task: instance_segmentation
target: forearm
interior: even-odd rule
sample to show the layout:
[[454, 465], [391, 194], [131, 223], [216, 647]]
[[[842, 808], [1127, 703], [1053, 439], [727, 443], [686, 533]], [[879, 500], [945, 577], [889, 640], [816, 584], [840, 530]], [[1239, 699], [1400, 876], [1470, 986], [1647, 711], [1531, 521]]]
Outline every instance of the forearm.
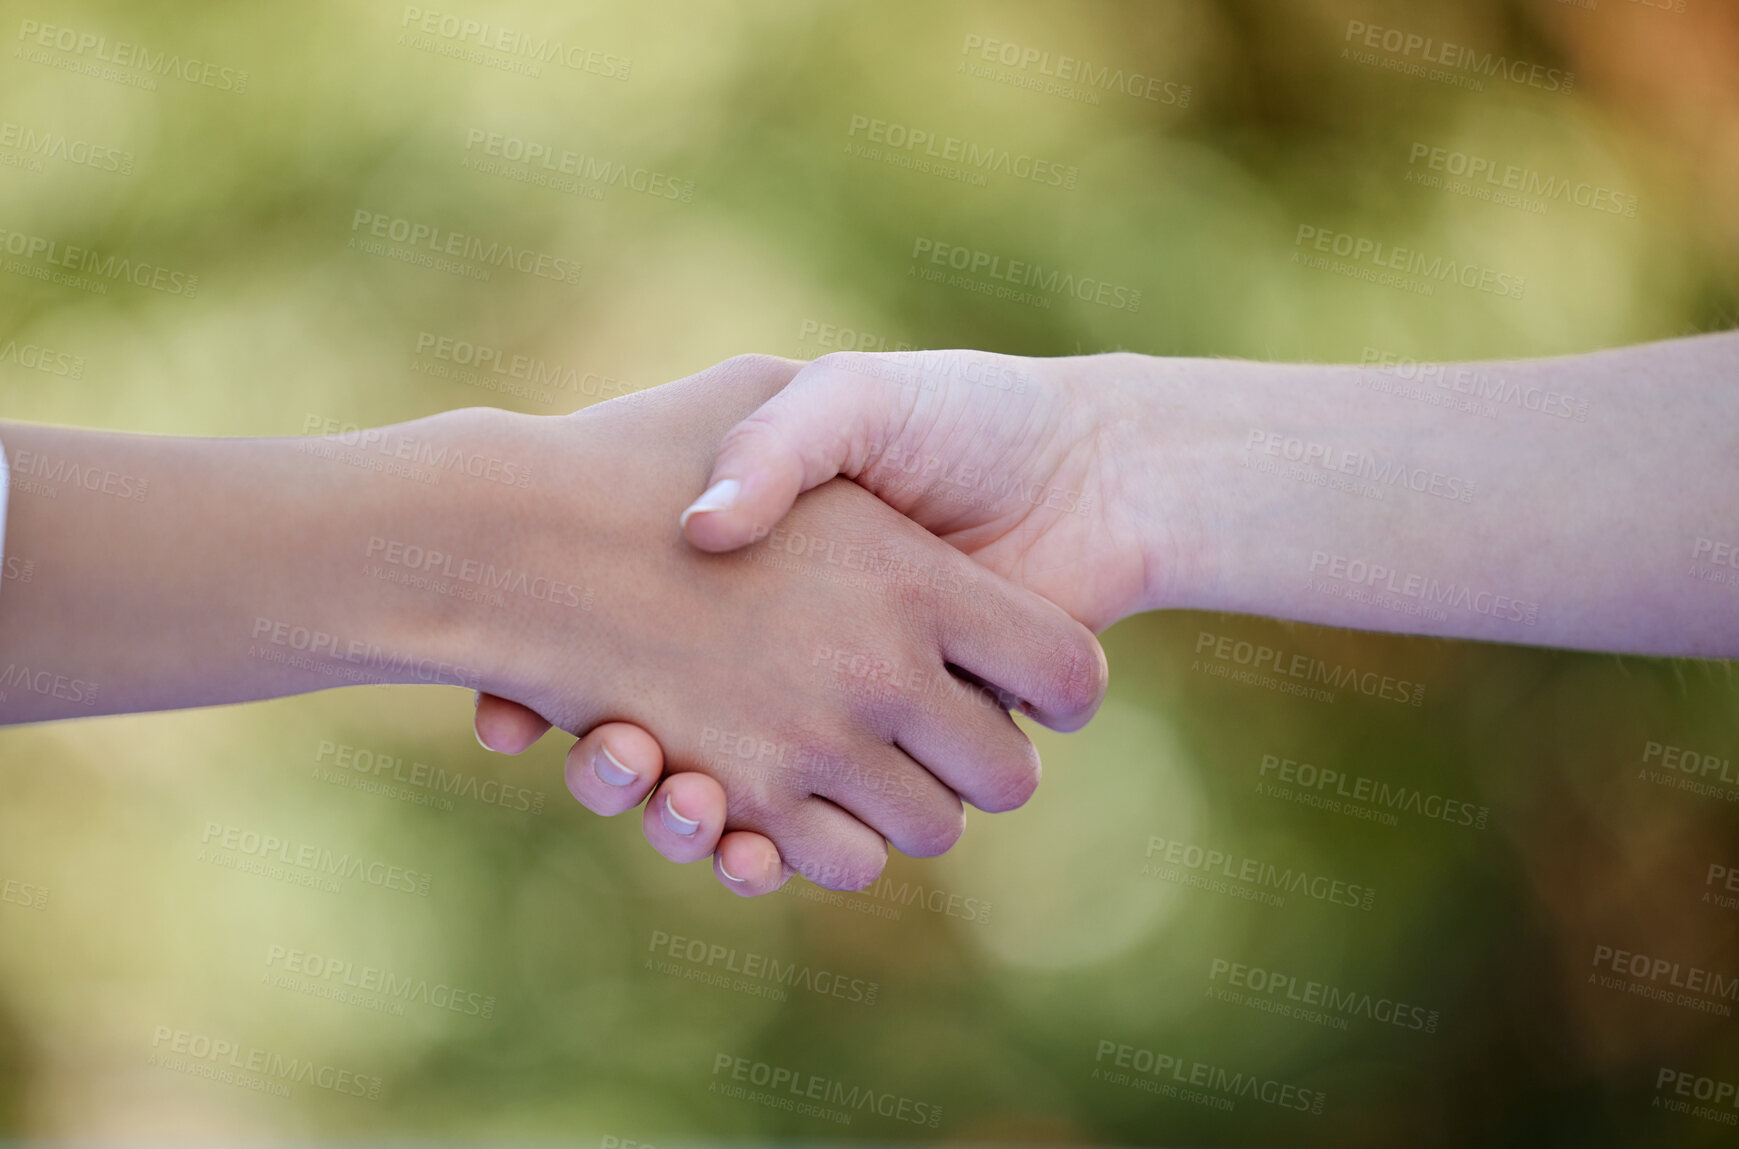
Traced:
[[[330, 439], [185, 440], [6, 423], [0, 429], [10, 459], [12, 487], [5, 553], [11, 577], [0, 590], [0, 723], [245, 701], [362, 682], [449, 682], [475, 686], [479, 668], [468, 666], [463, 604], [369, 577], [373, 540], [409, 538], [461, 552], [485, 506], [471, 477], [397, 465], [391, 454]], [[455, 436], [455, 419], [440, 417], [377, 433], [434, 444]]]
[[1176, 575], [1151, 579], [1149, 606], [1199, 607], [1365, 629], [1636, 653], [1739, 658], [1739, 460], [1739, 337], [1731, 333], [1555, 359], [1452, 365], [1428, 370], [1151, 359], [1141, 385], [1160, 433], [1152, 449], [1176, 456], [1163, 464], [1198, 501], [1188, 518], [1172, 511], [1166, 524], [1185, 552], [1150, 555], [1149, 569]]

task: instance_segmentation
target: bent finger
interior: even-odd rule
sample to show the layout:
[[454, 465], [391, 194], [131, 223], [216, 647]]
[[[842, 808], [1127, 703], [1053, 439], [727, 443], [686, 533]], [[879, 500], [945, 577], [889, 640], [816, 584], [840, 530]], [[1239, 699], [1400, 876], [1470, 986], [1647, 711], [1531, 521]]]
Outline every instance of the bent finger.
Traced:
[[750, 831], [731, 831], [722, 837], [714, 854], [714, 870], [721, 884], [733, 893], [745, 897], [754, 897], [775, 891], [785, 884], [792, 872], [783, 862], [773, 842], [761, 834]]
[[627, 723], [605, 723], [591, 730], [571, 747], [567, 753], [564, 774], [568, 789], [581, 804], [599, 815], [614, 816], [640, 805], [663, 774], [664, 758], [661, 746], [650, 734], [638, 727]]
[[713, 854], [722, 834], [726, 804], [723, 789], [715, 779], [694, 771], [668, 775], [647, 803], [643, 815], [643, 830], [648, 842], [666, 858], [677, 863], [694, 862]]
[[523, 705], [491, 694], [479, 692], [477, 696], [474, 733], [479, 743], [486, 749], [505, 754], [516, 755], [523, 752], [541, 738], [551, 725], [539, 715]]

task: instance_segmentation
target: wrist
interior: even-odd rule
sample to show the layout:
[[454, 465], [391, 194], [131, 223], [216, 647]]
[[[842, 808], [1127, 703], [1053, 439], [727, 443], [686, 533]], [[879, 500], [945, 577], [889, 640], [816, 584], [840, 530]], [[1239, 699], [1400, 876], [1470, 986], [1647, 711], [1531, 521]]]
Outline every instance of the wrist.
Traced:
[[1108, 465], [1101, 500], [1108, 536], [1126, 541], [1142, 574], [1136, 598], [1115, 613], [1117, 618], [1149, 610], [1195, 608], [1212, 599], [1219, 568], [1219, 522], [1212, 497], [1230, 441], [1220, 412], [1227, 390], [1239, 382], [1221, 361], [1152, 356], [1120, 352], [1089, 357], [1084, 401], [1074, 397], [1101, 438]]
[[1162, 386], [1155, 388], [1159, 433], [1147, 438], [1146, 449], [1169, 460], [1184, 512], [1174, 518], [1172, 537], [1154, 536], [1170, 546], [1179, 578], [1161, 585], [1164, 606], [1243, 613], [1270, 613], [1276, 588], [1301, 573], [1289, 564], [1299, 542], [1334, 535], [1365, 508], [1346, 498], [1323, 499], [1312, 470], [1304, 478], [1276, 476], [1268, 464], [1274, 443], [1296, 439], [1299, 427], [1350, 425], [1356, 414], [1339, 405], [1330, 366], [1223, 359], [1158, 360]]
[[[387, 427], [296, 443], [295, 450], [332, 460], [319, 465], [337, 469], [341, 482], [316, 501], [316, 521], [307, 526], [312, 537], [325, 537], [325, 545], [307, 549], [311, 564], [302, 579], [328, 590], [319, 598], [317, 631], [307, 654], [320, 660], [334, 685], [356, 682], [456, 685], [475, 690], [494, 690], [505, 678], [503, 633], [514, 621], [514, 496], [536, 491], [539, 476], [520, 427], [536, 417], [486, 409], [464, 409]], [[282, 645], [288, 623], [292, 647], [304, 641], [293, 619], [255, 619], [264, 640]]]

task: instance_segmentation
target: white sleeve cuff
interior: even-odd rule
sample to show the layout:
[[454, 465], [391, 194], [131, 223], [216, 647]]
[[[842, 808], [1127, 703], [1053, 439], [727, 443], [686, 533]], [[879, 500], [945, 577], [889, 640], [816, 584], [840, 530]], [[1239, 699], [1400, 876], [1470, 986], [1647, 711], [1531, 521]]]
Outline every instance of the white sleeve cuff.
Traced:
[[10, 470], [3, 445], [0, 443], [0, 572], [4, 572], [4, 563], [6, 514], [9, 494], [9, 478]]

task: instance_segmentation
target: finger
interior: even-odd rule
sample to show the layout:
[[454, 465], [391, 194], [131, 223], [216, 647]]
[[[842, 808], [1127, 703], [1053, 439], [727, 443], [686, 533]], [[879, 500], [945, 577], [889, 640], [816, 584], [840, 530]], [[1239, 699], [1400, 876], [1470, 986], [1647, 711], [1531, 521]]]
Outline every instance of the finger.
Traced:
[[1003, 812], [1023, 806], [1035, 792], [1042, 772], [1037, 750], [1012, 719], [998, 695], [981, 685], [962, 681], [939, 669], [916, 711], [898, 733], [901, 748], [944, 785], [974, 807], [987, 812]]
[[774, 844], [766, 837], [750, 831], [733, 831], [722, 836], [714, 855], [714, 868], [720, 882], [730, 891], [744, 897], [754, 897], [777, 890], [787, 881], [792, 871], [785, 867]]
[[484, 748], [500, 753], [515, 755], [529, 749], [552, 725], [534, 712], [520, 704], [494, 695], [480, 692], [477, 697], [474, 731], [476, 738]]
[[606, 816], [618, 815], [640, 804], [660, 778], [664, 763], [662, 748], [650, 734], [638, 727], [624, 723], [607, 723], [594, 728], [572, 746], [567, 753], [564, 774], [568, 789], [580, 803], [596, 813]]
[[1067, 732], [1079, 729], [1091, 719], [1104, 699], [1109, 669], [1101, 646], [1089, 630], [1045, 598], [1000, 579], [977, 577], [969, 584], [977, 609], [942, 612], [942, 643], [945, 659], [975, 678], [1014, 697], [1021, 712], [1050, 729]]
[[956, 843], [964, 830], [964, 812], [959, 795], [897, 746], [883, 746], [865, 755], [846, 761], [822, 763], [804, 773], [812, 792], [845, 810], [909, 857], [930, 857], [944, 853]]
[[771, 839], [786, 866], [822, 887], [842, 891], [857, 891], [874, 884], [887, 863], [887, 845], [882, 836], [851, 814], [825, 798], [811, 797], [778, 812], [775, 825], [748, 826]]
[[668, 775], [647, 803], [643, 815], [643, 831], [650, 844], [670, 861], [681, 863], [696, 861], [713, 854], [722, 833], [726, 810], [725, 794], [719, 783], [709, 776], [693, 772]]
[[[694, 546], [707, 551], [727, 551], [761, 538], [789, 511], [798, 495], [842, 473], [853, 474], [870, 455], [870, 445], [887, 441], [889, 428], [902, 424], [909, 395], [919, 391], [862, 372], [870, 356], [831, 355], [803, 367], [785, 388], [725, 434], [704, 493], [681, 516], [685, 535]], [[877, 369], [884, 371], [911, 370], [890, 362]]]

